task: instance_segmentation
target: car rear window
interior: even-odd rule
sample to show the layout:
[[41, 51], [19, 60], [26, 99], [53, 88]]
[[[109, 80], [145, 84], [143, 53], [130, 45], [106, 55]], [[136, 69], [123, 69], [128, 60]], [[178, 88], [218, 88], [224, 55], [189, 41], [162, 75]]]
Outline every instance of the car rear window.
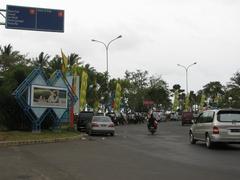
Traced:
[[191, 112], [183, 112], [182, 115], [182, 117], [187, 118], [193, 118], [193, 113]]
[[107, 116], [94, 116], [92, 122], [111, 122], [111, 119]]
[[217, 117], [218, 121], [223, 122], [240, 122], [240, 111], [221, 111], [219, 112]]
[[80, 113], [79, 116], [79, 120], [82, 121], [87, 121], [91, 120], [92, 116], [93, 118], [93, 113]]

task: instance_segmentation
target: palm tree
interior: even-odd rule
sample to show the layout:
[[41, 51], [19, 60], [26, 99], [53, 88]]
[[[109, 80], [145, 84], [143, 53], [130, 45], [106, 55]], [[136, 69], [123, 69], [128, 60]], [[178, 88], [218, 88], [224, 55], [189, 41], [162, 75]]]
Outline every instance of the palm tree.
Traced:
[[82, 64], [83, 64], [83, 62], [79, 62], [79, 60], [82, 58], [77, 54], [73, 53], [72, 52], [68, 58], [69, 62], [69, 68], [72, 73], [73, 73], [73, 69], [75, 67], [73, 66], [78, 67]]
[[209, 83], [204, 86], [203, 87], [203, 91], [205, 95], [213, 100], [215, 99], [218, 94], [219, 94], [223, 95], [224, 93], [224, 86], [218, 81], [213, 81], [215, 82], [211, 82]]
[[13, 46], [12, 48], [11, 44], [7, 44], [9, 45], [3, 47], [3, 49], [0, 45], [0, 51], [1, 55], [14, 56], [15, 57], [19, 55], [19, 51], [13, 51]]
[[24, 58], [23, 56], [19, 54], [19, 51], [13, 51], [13, 48], [10, 43], [9, 45], [2, 47], [0, 45], [0, 71], [3, 72], [7, 70], [12, 66], [15, 65], [23, 60]]
[[48, 66], [48, 61], [50, 57], [48, 54], [44, 54], [44, 52], [41, 52], [37, 58], [33, 61], [33, 65], [39, 67], [43, 68], [47, 68]]
[[61, 70], [62, 58], [60, 56], [56, 55], [48, 64], [49, 64], [49, 71], [52, 73], [57, 70]]
[[88, 72], [95, 73], [96, 73], [96, 71], [94, 67], [91, 67], [91, 65], [87, 63], [87, 65], [86, 63], [84, 67]]

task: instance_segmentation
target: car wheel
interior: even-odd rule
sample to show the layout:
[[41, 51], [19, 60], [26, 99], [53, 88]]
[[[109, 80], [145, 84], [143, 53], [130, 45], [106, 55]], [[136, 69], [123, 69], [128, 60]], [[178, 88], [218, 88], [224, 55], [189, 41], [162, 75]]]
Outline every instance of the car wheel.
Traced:
[[109, 134], [112, 136], [114, 136], [114, 132]]
[[206, 145], [206, 147], [210, 149], [213, 148], [214, 143], [212, 142], [210, 137], [207, 133], [205, 141]]
[[191, 131], [189, 134], [189, 138], [190, 144], [196, 144], [196, 141], [193, 134], [192, 133]]

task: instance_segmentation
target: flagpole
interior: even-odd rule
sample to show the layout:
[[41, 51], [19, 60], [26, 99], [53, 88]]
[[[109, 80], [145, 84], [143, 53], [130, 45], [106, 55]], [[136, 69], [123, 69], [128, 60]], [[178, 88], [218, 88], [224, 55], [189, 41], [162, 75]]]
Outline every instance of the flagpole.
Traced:
[[[72, 96], [70, 99], [71, 102], [70, 103], [69, 111], [70, 127], [72, 130], [74, 127], [74, 114], [73, 110], [74, 106], [74, 102], [73, 104], [74, 100]], [[68, 72], [68, 59], [67, 57], [63, 52], [61, 48], [62, 62], [63, 60], [62, 65], [62, 71], [67, 81], [66, 75], [67, 70]], [[70, 84], [70, 87], [73, 91], [73, 84]]]

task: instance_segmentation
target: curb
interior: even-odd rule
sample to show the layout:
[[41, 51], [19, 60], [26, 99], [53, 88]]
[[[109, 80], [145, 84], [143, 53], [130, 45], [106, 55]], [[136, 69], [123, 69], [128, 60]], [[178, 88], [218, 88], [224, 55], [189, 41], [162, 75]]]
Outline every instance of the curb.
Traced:
[[72, 140], [83, 139], [84, 135], [77, 135], [77, 136], [61, 138], [48, 139], [34, 140], [30, 140], [14, 141], [3, 141], [1, 142], [0, 140], [0, 147], [15, 146], [24, 145], [39, 144], [54, 143], [67, 141]]

